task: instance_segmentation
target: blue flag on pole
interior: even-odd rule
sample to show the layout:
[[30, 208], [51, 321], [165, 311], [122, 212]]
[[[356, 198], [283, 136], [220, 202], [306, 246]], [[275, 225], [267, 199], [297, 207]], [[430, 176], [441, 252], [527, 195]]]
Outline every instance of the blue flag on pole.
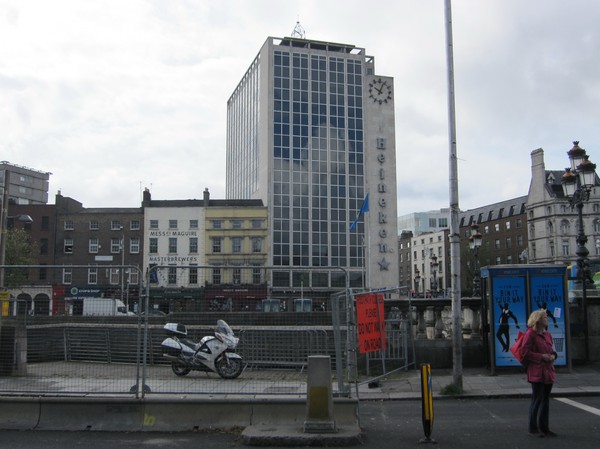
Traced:
[[362, 205], [358, 214], [356, 218], [350, 225], [350, 231], [354, 230], [356, 227], [357, 223], [361, 216], [362, 216], [367, 212], [369, 211], [369, 194], [367, 194], [363, 201]]

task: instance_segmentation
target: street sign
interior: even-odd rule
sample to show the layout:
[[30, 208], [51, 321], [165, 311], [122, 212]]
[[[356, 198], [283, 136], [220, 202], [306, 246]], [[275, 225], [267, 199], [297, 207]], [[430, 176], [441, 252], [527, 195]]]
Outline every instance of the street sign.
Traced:
[[356, 295], [357, 328], [358, 330], [359, 350], [361, 354], [384, 350], [386, 345], [384, 311], [384, 298], [382, 293], [368, 293]]

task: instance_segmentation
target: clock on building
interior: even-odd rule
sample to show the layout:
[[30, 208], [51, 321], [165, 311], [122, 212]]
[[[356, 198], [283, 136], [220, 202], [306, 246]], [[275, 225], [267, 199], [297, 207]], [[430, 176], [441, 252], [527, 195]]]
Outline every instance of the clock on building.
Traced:
[[392, 99], [392, 90], [390, 85], [386, 81], [379, 78], [377, 79], [373, 79], [369, 84], [369, 97], [376, 103], [382, 104], [387, 102]]

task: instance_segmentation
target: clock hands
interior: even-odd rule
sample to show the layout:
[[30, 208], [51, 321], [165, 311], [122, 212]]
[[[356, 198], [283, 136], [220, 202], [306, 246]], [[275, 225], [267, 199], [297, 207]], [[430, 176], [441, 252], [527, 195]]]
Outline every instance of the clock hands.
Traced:
[[[391, 99], [391, 88], [386, 81], [380, 79], [378, 80], [373, 80], [373, 82], [368, 84], [370, 88], [369, 91], [370, 97], [376, 102], [380, 104], [388, 102], [388, 99]], [[377, 93], [372, 92], [374, 89]]]

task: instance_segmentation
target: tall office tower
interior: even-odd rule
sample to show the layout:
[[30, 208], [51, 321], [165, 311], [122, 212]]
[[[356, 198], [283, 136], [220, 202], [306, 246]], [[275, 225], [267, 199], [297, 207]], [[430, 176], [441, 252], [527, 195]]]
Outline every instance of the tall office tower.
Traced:
[[[271, 285], [274, 292], [309, 287], [312, 291], [343, 286], [343, 274], [318, 269], [340, 267], [349, 272], [351, 287], [385, 288], [398, 286], [396, 175], [393, 79], [374, 74], [374, 57], [366, 55], [364, 49], [351, 45], [294, 38], [276, 38], [269, 36], [228, 101], [226, 198], [261, 199], [268, 206], [270, 235], [269, 261], [272, 266], [287, 269], [273, 272]], [[290, 271], [288, 267], [307, 267], [311, 271]]]
[[21, 204], [47, 204], [48, 200], [49, 178], [51, 173], [38, 170], [14, 164], [7, 161], [0, 161], [0, 185], [3, 191], [6, 186], [6, 192], [8, 203]]

